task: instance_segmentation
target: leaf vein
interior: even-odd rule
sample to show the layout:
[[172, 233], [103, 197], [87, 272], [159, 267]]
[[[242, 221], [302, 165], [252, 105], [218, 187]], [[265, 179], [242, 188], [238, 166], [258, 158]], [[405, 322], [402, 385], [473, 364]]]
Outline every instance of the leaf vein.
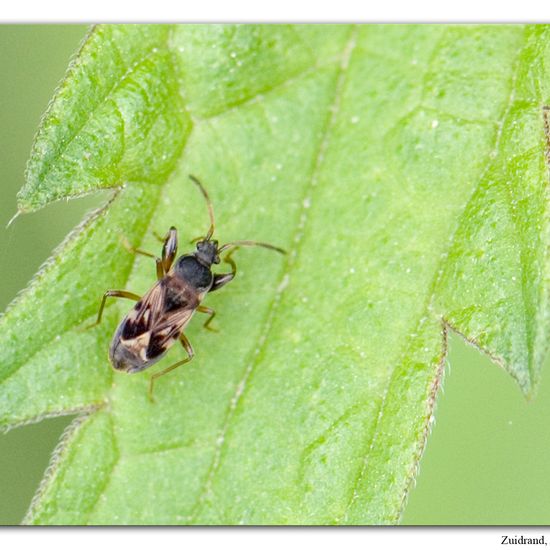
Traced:
[[[266, 319], [253, 355], [230, 401], [222, 428], [216, 440], [213, 459], [195, 506], [191, 512], [189, 519], [190, 523], [196, 518], [199, 511], [211, 491], [213, 479], [220, 468], [224, 446], [229, 427], [236, 414], [249, 380], [253, 373], [268, 339], [268, 335], [272, 327], [283, 292], [287, 285], [290, 278], [289, 273], [296, 260], [303, 237], [303, 231], [307, 221], [307, 209], [302, 205], [302, 211], [292, 242], [293, 246], [283, 270], [282, 277], [270, 306]], [[357, 27], [352, 27], [350, 34], [339, 60], [339, 73], [336, 79], [334, 97], [328, 113], [327, 120], [316, 157], [313, 165], [311, 178], [306, 190], [306, 196], [316, 186], [319, 172], [328, 146], [330, 133], [335, 123], [339, 109], [350, 59], [356, 43], [357, 33]]]
[[[50, 159], [50, 163], [55, 162], [72, 143], [78, 136], [82, 130], [92, 119], [96, 112], [102, 104], [106, 104], [108, 101], [112, 100], [113, 96], [122, 85], [135, 71], [143, 62], [156, 53], [156, 48], [152, 47], [150, 51], [141, 56], [134, 64], [132, 64], [120, 78], [114, 82], [110, 89], [106, 91], [104, 96], [93, 109], [90, 109], [82, 123], [72, 134], [68, 140], [62, 142], [63, 146], [54, 154], [52, 159]], [[120, 136], [123, 141], [124, 139], [124, 133]], [[120, 115], [118, 107], [116, 112]], [[44, 172], [42, 172], [40, 176], [44, 176]], [[46, 164], [46, 173], [48, 169]]]
[[340, 60], [337, 56], [326, 60], [322, 64], [315, 63], [292, 75], [288, 78], [270, 87], [265, 88], [253, 95], [233, 103], [225, 108], [210, 115], [203, 117], [198, 117], [193, 114], [193, 119], [198, 122], [215, 119], [241, 108], [261, 102], [265, 96], [290, 87], [305, 77], [316, 72], [325, 67], [329, 67]]

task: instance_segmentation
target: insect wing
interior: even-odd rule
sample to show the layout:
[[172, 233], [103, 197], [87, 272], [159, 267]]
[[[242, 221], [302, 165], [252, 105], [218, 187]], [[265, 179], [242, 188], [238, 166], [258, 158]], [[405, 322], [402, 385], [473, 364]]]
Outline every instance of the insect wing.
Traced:
[[147, 351], [148, 358], [152, 360], [161, 355], [178, 339], [180, 334], [193, 315], [194, 309], [188, 308], [184, 308], [179, 310], [168, 313], [151, 332], [151, 335]]
[[135, 306], [133, 310], [129, 313], [123, 323], [121, 334], [120, 336], [125, 340], [129, 340], [137, 337], [153, 329], [158, 322], [159, 318], [162, 317], [164, 309], [164, 289], [159, 280], [151, 289]]
[[182, 300], [178, 308], [167, 308], [166, 291], [166, 282], [162, 280], [153, 286], [149, 292], [141, 299], [122, 322], [117, 331], [110, 348], [110, 358], [115, 369], [130, 372], [138, 372], [152, 365], [159, 360], [174, 342], [178, 339], [181, 332], [193, 315], [195, 308], [188, 305], [187, 300]]

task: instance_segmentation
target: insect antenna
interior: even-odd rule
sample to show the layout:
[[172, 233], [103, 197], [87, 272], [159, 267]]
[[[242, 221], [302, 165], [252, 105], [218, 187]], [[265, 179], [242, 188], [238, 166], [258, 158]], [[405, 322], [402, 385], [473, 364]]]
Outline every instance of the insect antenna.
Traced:
[[272, 245], [268, 243], [246, 240], [238, 240], [240, 241], [235, 241], [225, 244], [218, 249], [218, 254], [230, 248], [242, 246], [248, 247], [257, 246], [263, 247], [277, 252], [282, 254], [286, 254], [285, 250], [276, 246]]
[[215, 222], [213, 208], [210, 198], [206, 190], [200, 181], [193, 175], [189, 175], [189, 178], [198, 186], [206, 201], [208, 209], [211, 224], [207, 234], [203, 240], [209, 241], [214, 233], [215, 227]]

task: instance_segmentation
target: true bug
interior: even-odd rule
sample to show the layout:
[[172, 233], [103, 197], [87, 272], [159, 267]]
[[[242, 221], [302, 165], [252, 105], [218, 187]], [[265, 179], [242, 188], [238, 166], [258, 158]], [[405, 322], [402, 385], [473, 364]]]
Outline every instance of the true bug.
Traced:
[[[245, 240], [235, 241], [219, 246], [218, 241], [212, 239], [215, 227], [213, 208], [208, 193], [198, 179], [191, 175], [190, 179], [198, 186], [207, 204], [211, 224], [206, 235], [190, 242], [196, 242], [196, 252], [182, 255], [174, 262], [177, 252], [177, 230], [172, 226], [163, 240], [161, 258], [137, 248], [132, 248], [133, 252], [156, 258], [157, 283], [143, 296], [124, 290], [109, 290], [104, 293], [94, 326], [100, 323], [107, 297], [115, 297], [136, 300], [136, 305], [120, 323], [112, 340], [109, 351], [109, 359], [115, 370], [131, 373], [139, 372], [151, 366], [161, 359], [178, 338], [187, 353], [186, 358], [175, 363], [152, 376], [150, 380], [148, 396], [152, 400], [154, 383], [157, 378], [190, 361], [194, 355], [193, 347], [182, 332], [196, 311], [209, 314], [204, 326], [212, 330], [209, 325], [215, 315], [215, 310], [200, 304], [206, 294], [217, 290], [228, 283], [236, 276], [237, 268], [231, 255], [239, 246], [259, 246], [284, 254], [285, 250], [267, 243]], [[231, 266], [231, 272], [215, 273], [211, 271], [212, 264], [220, 264], [220, 254], [229, 249], [223, 261]]]

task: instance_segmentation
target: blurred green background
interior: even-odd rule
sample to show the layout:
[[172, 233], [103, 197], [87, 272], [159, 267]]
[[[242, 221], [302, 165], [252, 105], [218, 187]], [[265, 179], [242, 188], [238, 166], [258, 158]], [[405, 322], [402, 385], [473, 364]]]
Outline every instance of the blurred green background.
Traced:
[[[550, 372], [546, 364], [538, 394], [530, 403], [525, 400], [511, 377], [456, 337], [452, 337], [447, 372], [437, 403], [435, 424], [420, 466], [420, 473], [410, 494], [404, 516], [404, 524], [550, 524]], [[54, 204], [37, 213], [19, 217], [7, 230], [6, 224], [16, 211], [16, 194], [23, 182], [25, 165], [38, 123], [57, 84], [63, 76], [68, 62], [88, 29], [84, 26], [5, 26], [0, 26], [0, 155], [2, 200], [0, 204], [0, 254], [2, 258], [2, 274], [0, 288], [0, 310], [4, 309], [29, 280], [55, 247], [88, 210], [101, 202], [100, 197], [90, 197], [67, 203]], [[0, 524], [15, 524], [21, 521], [48, 464], [50, 455], [71, 418], [63, 417], [19, 428], [0, 436]]]

